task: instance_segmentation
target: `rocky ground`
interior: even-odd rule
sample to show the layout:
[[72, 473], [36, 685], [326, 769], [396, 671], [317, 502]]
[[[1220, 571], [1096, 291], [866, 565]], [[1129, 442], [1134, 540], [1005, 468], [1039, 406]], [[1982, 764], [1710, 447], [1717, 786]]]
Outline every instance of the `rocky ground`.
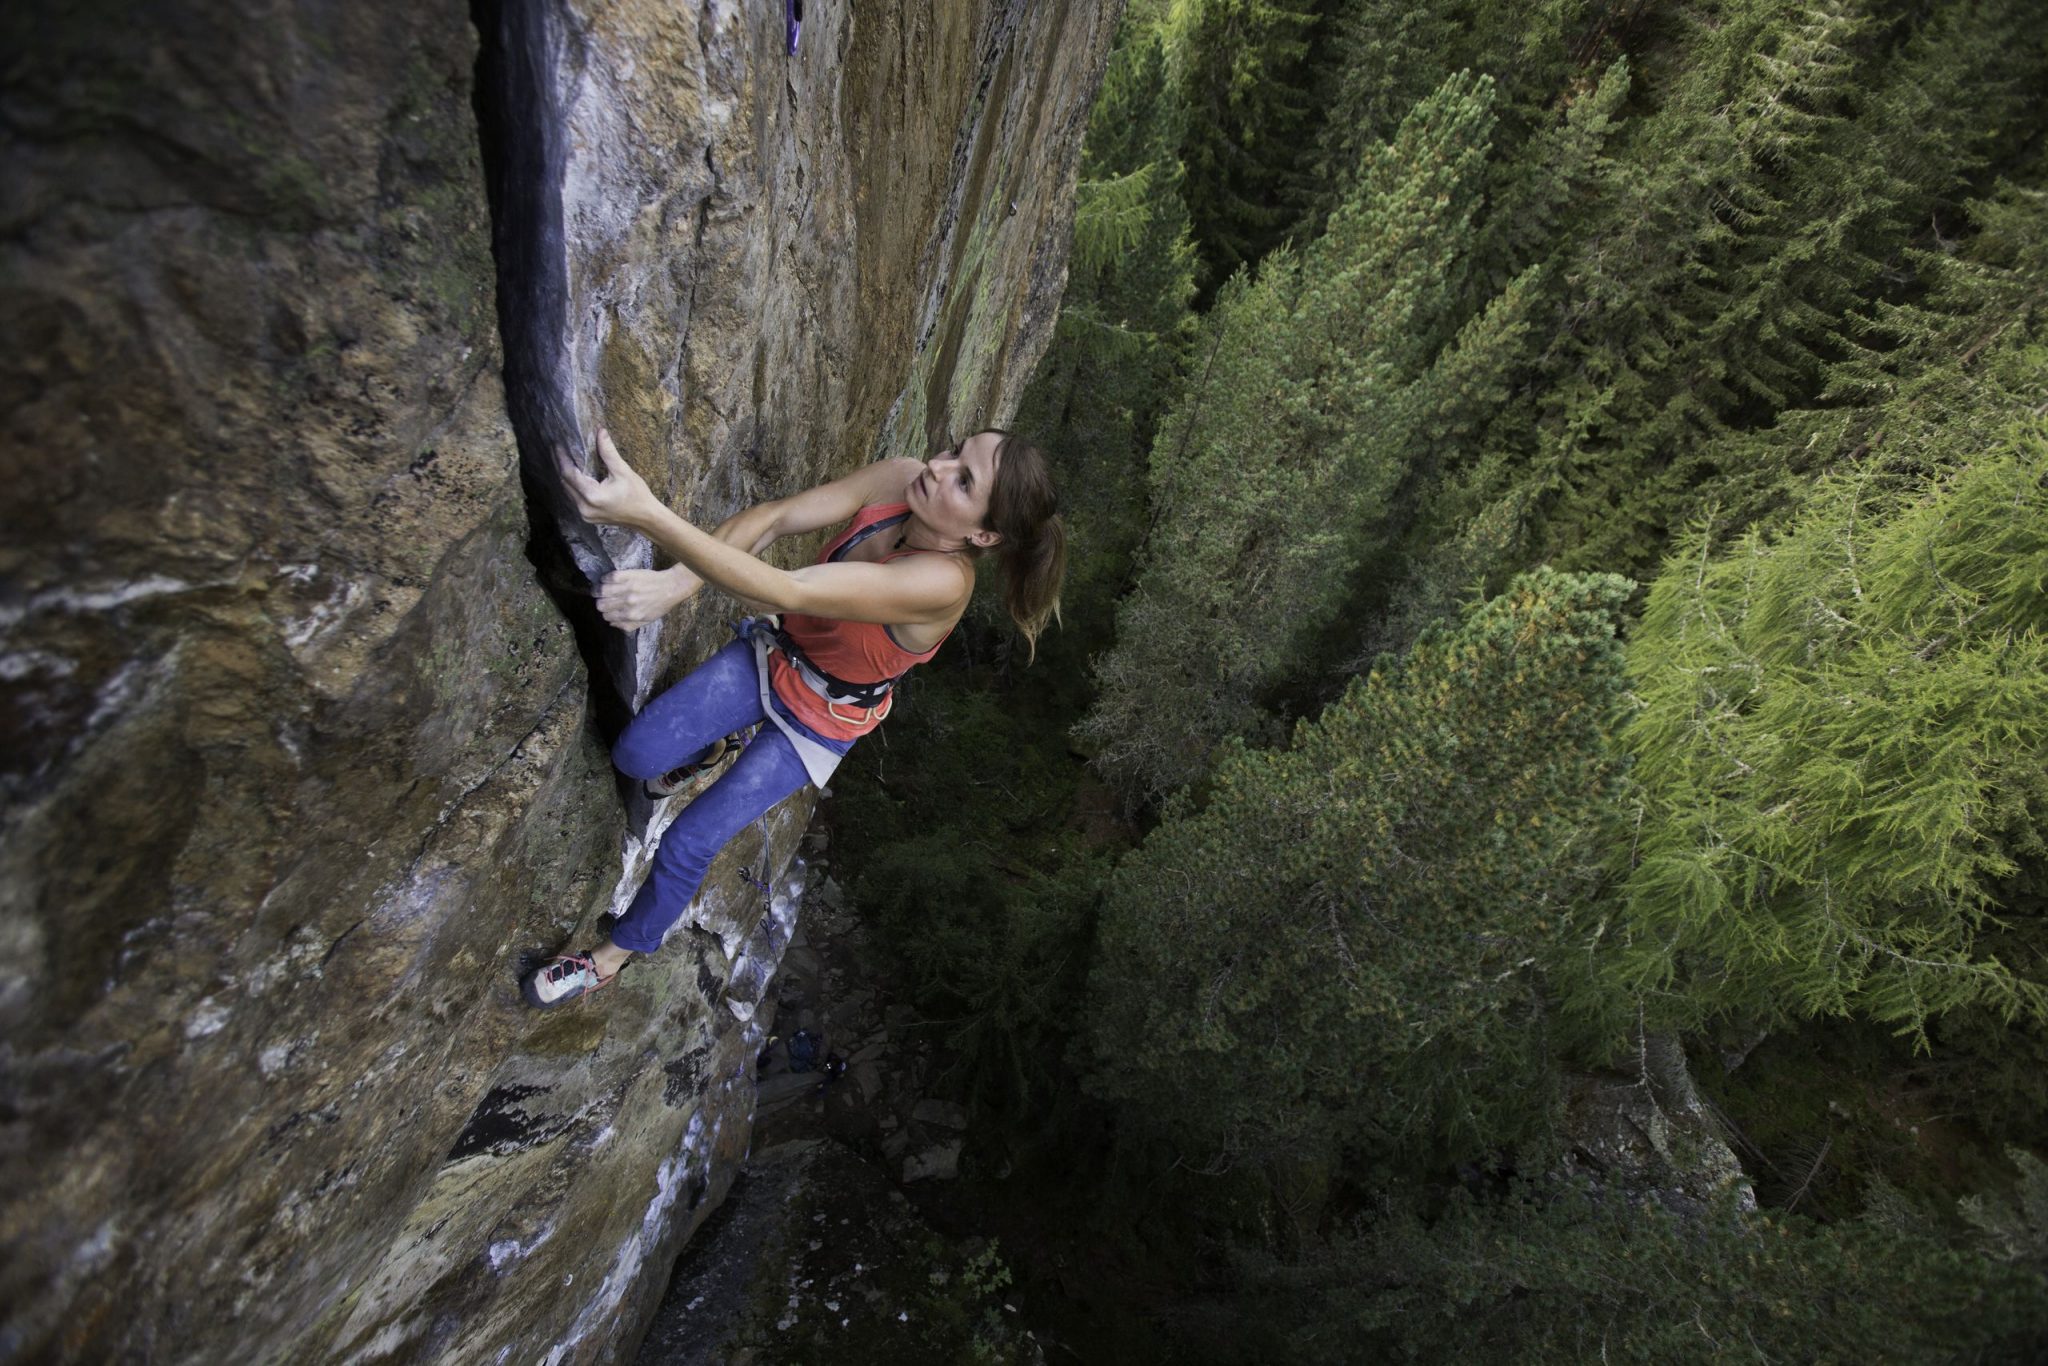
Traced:
[[[814, 872], [796, 932], [777, 980], [771, 1045], [762, 1056], [755, 1141], [757, 1151], [796, 1139], [828, 1136], [882, 1165], [902, 1182], [956, 1177], [967, 1123], [965, 1108], [928, 1092], [936, 1078], [931, 1040], [912, 1036], [913, 1010], [886, 994], [887, 967], [832, 874], [820, 830], [807, 837]], [[815, 1039], [818, 1059], [831, 1066], [794, 1071], [788, 1042], [799, 1029]]]
[[[751, 1154], [726, 1199], [680, 1260], [638, 1357], [639, 1366], [741, 1366], [798, 1361], [865, 1362], [1042, 1361], [997, 1248], [981, 1238], [946, 1238], [922, 1219], [903, 1187], [957, 1177], [966, 1136], [966, 1109], [936, 1092], [944, 1061], [929, 1039], [913, 1034], [911, 1007], [889, 999], [885, 961], [832, 875], [825, 831], [813, 830], [804, 844], [810, 872], [794, 936], [758, 1015], [770, 1041], [756, 1059], [759, 1099]], [[789, 1041], [800, 1030], [815, 1042], [815, 1064], [793, 1059]]]

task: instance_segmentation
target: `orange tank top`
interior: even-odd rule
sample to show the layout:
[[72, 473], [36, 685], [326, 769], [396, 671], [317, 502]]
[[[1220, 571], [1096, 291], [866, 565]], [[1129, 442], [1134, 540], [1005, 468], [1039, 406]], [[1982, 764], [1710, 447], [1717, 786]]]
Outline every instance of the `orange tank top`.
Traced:
[[[783, 630], [819, 669], [850, 682], [877, 682], [898, 677], [914, 665], [933, 658], [944, 639], [927, 650], [915, 653], [899, 645], [887, 625], [788, 613], [782, 617]], [[888, 712], [889, 701], [874, 709], [829, 703], [808, 686], [788, 659], [779, 651], [770, 653], [770, 681], [776, 695], [803, 725], [822, 736], [836, 740], [852, 740], [873, 730]], [[892, 533], [910, 517], [907, 502], [866, 506], [851, 519], [845, 530], [822, 550], [816, 562], [822, 564], [842, 559], [849, 550], [872, 535]], [[906, 555], [939, 551], [901, 550], [882, 557], [881, 564]]]

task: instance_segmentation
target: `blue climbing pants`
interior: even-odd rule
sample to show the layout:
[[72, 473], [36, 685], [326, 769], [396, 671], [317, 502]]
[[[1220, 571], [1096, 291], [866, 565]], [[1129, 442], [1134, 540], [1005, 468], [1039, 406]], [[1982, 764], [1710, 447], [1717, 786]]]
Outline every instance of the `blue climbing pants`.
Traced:
[[[610, 934], [614, 945], [640, 954], [654, 951], [694, 898], [714, 857], [733, 836], [808, 782], [807, 770], [789, 739], [773, 725], [764, 725], [728, 770], [686, 804], [662, 837], [646, 881]], [[765, 720], [754, 649], [744, 640], [729, 644], [651, 702], [632, 721], [613, 749], [614, 766], [631, 777], [649, 781], [703, 756], [717, 740]], [[816, 737], [827, 747], [842, 753], [853, 743]]]

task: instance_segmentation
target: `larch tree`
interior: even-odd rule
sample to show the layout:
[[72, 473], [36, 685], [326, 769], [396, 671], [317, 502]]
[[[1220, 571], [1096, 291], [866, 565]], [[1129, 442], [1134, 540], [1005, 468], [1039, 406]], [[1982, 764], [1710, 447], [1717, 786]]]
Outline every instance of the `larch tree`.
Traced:
[[1641, 807], [1621, 861], [1625, 914], [1607, 945], [1609, 978], [1642, 996], [1662, 1023], [1695, 1026], [1725, 1011], [1773, 1022], [1813, 1014], [1856, 1014], [1918, 1035], [1930, 1017], [1972, 1004], [2048, 1018], [2048, 987], [1972, 950], [1995, 910], [1992, 889], [2041, 852], [2042, 812], [2048, 812], [2048, 419], [2020, 418], [1990, 450], [1956, 453], [1956, 464], [1922, 492], [1901, 493], [1859, 470], [1835, 475], [1792, 529], [1773, 540], [1752, 532], [1721, 548], [1704, 527], [1684, 539], [1653, 586], [1629, 654], [1630, 683], [1642, 707], [1625, 732]]

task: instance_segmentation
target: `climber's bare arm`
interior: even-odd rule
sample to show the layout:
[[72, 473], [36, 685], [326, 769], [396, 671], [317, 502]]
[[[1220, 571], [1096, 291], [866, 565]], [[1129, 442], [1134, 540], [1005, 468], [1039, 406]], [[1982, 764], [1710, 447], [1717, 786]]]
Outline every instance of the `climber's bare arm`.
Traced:
[[[923, 466], [913, 459], [881, 461], [838, 479], [792, 496], [755, 505], [727, 519], [712, 534], [720, 541], [757, 558], [781, 537], [812, 531], [846, 520], [865, 505], [898, 497]], [[681, 561], [666, 570], [617, 570], [606, 576], [596, 597], [599, 610], [609, 623], [624, 631], [650, 624], [687, 601], [702, 587], [704, 579]], [[750, 610], [779, 610], [772, 603], [735, 594]]]
[[[695, 527], [665, 507], [617, 451], [607, 433], [600, 431], [596, 448], [607, 475], [602, 480], [583, 474], [565, 452], [557, 451], [559, 473], [583, 516], [592, 521], [627, 526], [646, 534], [702, 581], [711, 582], [753, 607], [891, 624], [926, 624], [952, 620], [972, 590], [972, 577], [950, 558], [921, 556], [888, 565], [861, 563], [815, 565], [792, 571], [769, 565], [739, 545]], [[783, 534], [815, 529], [846, 518], [868, 502], [899, 492], [908, 482], [914, 462], [882, 462], [841, 480], [745, 513], [782, 505], [764, 529]]]
[[902, 458], [876, 462], [845, 476], [794, 495], [759, 505], [749, 512], [771, 514], [775, 537], [814, 531], [846, 521], [870, 504], [901, 500], [910, 482], [923, 470], [923, 462]]

